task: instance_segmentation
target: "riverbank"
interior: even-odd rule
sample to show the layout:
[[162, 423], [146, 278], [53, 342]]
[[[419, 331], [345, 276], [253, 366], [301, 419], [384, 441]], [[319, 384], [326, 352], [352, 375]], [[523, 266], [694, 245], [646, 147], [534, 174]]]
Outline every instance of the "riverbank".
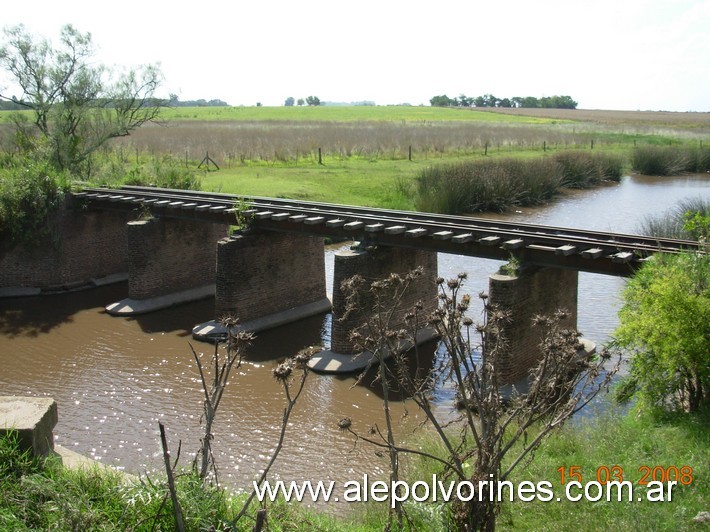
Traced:
[[[657, 418], [632, 412], [624, 417], [612, 414], [570, 423], [550, 438], [536, 454], [534, 462], [511, 477], [512, 483], [549, 481], [556, 494], [564, 493], [562, 474], [574, 466], [585, 482], [606, 476], [607, 470], [622, 473], [643, 500], [597, 502], [564, 500], [547, 502], [539, 500], [506, 502], [496, 524], [500, 530], [598, 530], [599, 522], [614, 523], [616, 530], [702, 530], [708, 525], [694, 520], [709, 507], [710, 486], [705, 480], [710, 470], [709, 413]], [[66, 469], [53, 460], [46, 462], [32, 460], [18, 452], [10, 439], [0, 437], [0, 526], [5, 529], [37, 528], [42, 529], [120, 530], [135, 529], [150, 523], [154, 530], [171, 530], [174, 525], [171, 505], [162, 503], [167, 495], [164, 475], [152, 474], [149, 481], [126, 483], [125, 477], [102, 468]], [[346, 515], [335, 518], [323, 502], [315, 512], [304, 504], [286, 504], [282, 501], [267, 504], [268, 530], [292, 530], [296, 529], [357, 531], [382, 530], [386, 524], [387, 503], [352, 504]], [[178, 478], [178, 496], [189, 530], [214, 528], [220, 530], [233, 520], [243, 503], [244, 496], [232, 497], [225, 491], [203, 487], [198, 479], [188, 473]], [[418, 503], [410, 507], [411, 530], [445, 531], [446, 525], [440, 504]], [[651, 503], [645, 499], [644, 481], [670, 477], [679, 482], [673, 487], [672, 500]], [[437, 471], [419, 463], [408, 462], [406, 478], [411, 480], [429, 478]], [[240, 520], [235, 530], [251, 530], [254, 525], [254, 508], [247, 518]], [[430, 443], [419, 435], [419, 443], [426, 448]]]

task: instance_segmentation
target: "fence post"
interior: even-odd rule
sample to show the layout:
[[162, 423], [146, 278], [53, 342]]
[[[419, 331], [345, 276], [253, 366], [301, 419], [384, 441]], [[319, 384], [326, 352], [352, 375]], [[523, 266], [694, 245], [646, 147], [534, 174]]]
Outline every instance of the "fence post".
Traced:
[[[412, 147], [413, 146], [409, 145], [408, 154], [408, 160], [411, 161], [412, 161]], [[702, 145], [702, 140], [701, 143]]]
[[322, 152], [320, 146], [318, 149], [318, 164], [320, 165], [324, 164], [322, 162]]

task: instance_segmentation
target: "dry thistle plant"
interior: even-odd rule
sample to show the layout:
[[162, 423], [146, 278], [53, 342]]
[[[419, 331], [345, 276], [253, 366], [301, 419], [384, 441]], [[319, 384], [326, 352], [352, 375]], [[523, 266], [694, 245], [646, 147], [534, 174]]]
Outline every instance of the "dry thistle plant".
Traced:
[[[212, 450], [211, 443], [214, 437], [212, 431], [218, 408], [229, 379], [231, 369], [241, 367], [247, 349], [254, 337], [252, 333], [239, 330], [237, 318], [226, 316], [221, 321], [227, 330], [223, 347], [219, 342], [215, 344], [209, 371], [203, 364], [195, 349], [190, 345], [200, 376], [204, 395], [203, 408], [204, 434], [201, 440], [201, 446], [193, 464], [193, 469], [197, 470], [197, 464], [200, 459], [199, 477], [206, 482], [208, 477], [218, 484], [217, 468]], [[234, 528], [237, 522], [245, 516], [259, 488], [263, 484], [283, 447], [290, 416], [303, 390], [309, 371], [308, 362], [312, 355], [311, 351], [307, 349], [275, 366], [272, 371], [274, 378], [282, 385], [286, 399], [278, 442], [270, 459], [257, 481], [253, 483], [253, 488], [242, 508], [231, 523]], [[259, 530], [267, 516], [263, 507], [257, 513], [257, 523], [262, 523], [255, 528]], [[211, 377], [209, 388], [207, 374]]]
[[227, 385], [232, 368], [241, 366], [244, 354], [254, 337], [252, 333], [237, 330], [238, 319], [231, 317], [225, 317], [221, 320], [226, 329], [225, 354], [220, 354], [220, 342], [215, 343], [211, 363], [211, 379], [209, 388], [206, 381], [205, 371], [200, 358], [190, 343], [190, 347], [200, 376], [204, 396], [202, 421], [204, 421], [204, 431], [199, 452], [192, 467], [196, 468], [198, 459], [202, 458], [198, 474], [201, 479], [206, 480], [211, 467], [215, 481], [218, 482], [217, 470], [211, 446], [213, 438], [212, 428], [222, 396]]
[[[483, 323], [477, 324], [468, 314], [472, 298], [462, 291], [467, 274], [459, 274], [457, 278], [446, 280], [439, 278], [439, 306], [430, 317], [419, 316], [417, 307], [405, 314], [406, 328], [392, 329], [391, 319], [407, 285], [406, 280], [397, 276], [371, 284], [369, 289], [374, 298], [369, 313], [365, 326], [354, 334], [364, 348], [372, 350], [378, 367], [377, 381], [382, 386], [387, 427], [383, 433], [376, 425], [368, 434], [360, 434], [355, 430], [351, 419], [340, 420], [340, 428], [390, 454], [390, 480], [399, 479], [399, 455], [403, 453], [415, 454], [433, 460], [441, 466], [443, 478], [468, 484], [474, 491], [462, 500], [451, 501], [447, 513], [451, 528], [459, 530], [493, 530], [501, 503], [490, 490], [495, 490], [498, 482], [505, 481], [516, 467], [530, 462], [547, 435], [561, 426], [608, 386], [619, 365], [619, 359], [610, 364], [610, 353], [589, 356], [581, 349], [578, 332], [561, 326], [564, 313], [559, 312], [550, 317], [537, 317], [531, 325], [541, 330], [541, 360], [530, 372], [527, 389], [504, 396], [496, 367], [505, 350], [503, 330], [511, 322], [508, 314], [490, 304], [485, 294], [480, 294], [484, 310]], [[388, 404], [388, 390], [395, 386], [404, 391], [422, 411], [445, 448], [445, 456], [438, 456], [401, 445], [393, 431]], [[404, 353], [397, 349], [404, 339], [414, 340], [417, 330], [426, 324], [437, 331], [445, 355], [427, 368], [418, 362], [419, 352], [416, 348]], [[456, 419], [442, 419], [433, 403], [434, 383], [445, 383], [456, 391]], [[363, 289], [364, 283], [358, 279], [342, 284], [356, 307], [359, 296], [350, 291]], [[400, 528], [407, 517], [405, 507], [398, 503], [390, 514], [390, 524], [396, 516]], [[388, 351], [393, 354], [391, 363], [385, 363], [382, 355]]]

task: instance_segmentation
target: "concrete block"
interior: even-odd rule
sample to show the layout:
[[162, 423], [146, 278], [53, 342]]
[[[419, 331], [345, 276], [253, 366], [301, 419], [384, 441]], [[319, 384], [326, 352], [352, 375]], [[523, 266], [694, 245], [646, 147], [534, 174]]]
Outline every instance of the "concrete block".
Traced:
[[0, 435], [13, 430], [19, 432], [21, 449], [30, 449], [35, 456], [46, 456], [53, 453], [54, 447], [53, 434], [52, 432], [58, 421], [57, 404], [53, 399], [47, 398], [8, 396], [0, 396]]

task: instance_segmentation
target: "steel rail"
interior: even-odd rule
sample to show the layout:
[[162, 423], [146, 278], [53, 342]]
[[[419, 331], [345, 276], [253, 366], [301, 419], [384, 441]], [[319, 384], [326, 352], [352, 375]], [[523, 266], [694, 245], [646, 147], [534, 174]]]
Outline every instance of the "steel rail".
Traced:
[[[179, 196], [209, 198], [219, 201], [225, 201], [234, 206], [236, 201], [243, 201], [255, 208], [271, 208], [283, 210], [296, 209], [312, 209], [323, 213], [340, 214], [353, 217], [358, 216], [369, 217], [388, 216], [391, 221], [398, 220], [415, 222], [420, 221], [457, 226], [488, 228], [504, 231], [529, 231], [534, 233], [555, 234], [577, 238], [596, 238], [603, 240], [612, 237], [614, 242], [625, 242], [657, 245], [660, 240], [671, 245], [676, 242], [679, 247], [693, 246], [697, 243], [688, 240], [651, 237], [640, 235], [550, 226], [517, 222], [510, 222], [470, 216], [461, 216], [375, 208], [317, 202], [231, 194], [170, 189], [161, 189], [160, 194], [169, 197]], [[138, 192], [142, 191], [155, 193], [156, 189], [150, 187], [124, 186], [122, 189]]]
[[145, 187], [126, 186], [120, 189], [87, 188], [76, 196], [94, 200], [101, 199], [111, 202], [151, 203], [156, 207], [202, 207], [202, 210], [222, 208], [224, 213], [237, 213], [237, 202], [243, 202], [248, 209], [241, 211], [257, 221], [275, 217], [284, 220], [295, 213], [311, 221], [320, 217], [337, 217], [323, 222], [343, 221], [340, 225], [353, 230], [364, 229], [374, 241], [377, 233], [387, 229], [410, 233], [418, 231], [418, 236], [429, 236], [441, 240], [454, 239], [454, 242], [465, 243], [475, 239], [489, 245], [508, 243], [509, 249], [536, 244], [555, 247], [559, 254], [573, 254], [579, 252], [573, 244], [590, 247], [594, 251], [601, 251], [594, 258], [612, 251], [677, 252], [683, 249], [698, 249], [698, 243], [686, 240], [656, 238], [643, 236], [506, 222], [479, 218], [369, 208], [334, 204], [237, 195]]

